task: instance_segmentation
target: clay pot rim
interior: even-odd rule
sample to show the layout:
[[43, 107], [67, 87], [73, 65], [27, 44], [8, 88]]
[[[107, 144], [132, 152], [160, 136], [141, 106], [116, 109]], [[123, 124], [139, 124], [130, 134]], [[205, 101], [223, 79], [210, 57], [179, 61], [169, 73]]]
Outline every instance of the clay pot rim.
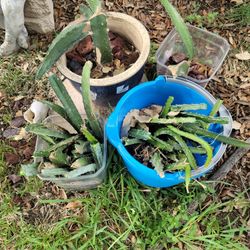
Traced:
[[[138, 47], [140, 53], [139, 57], [133, 65], [122, 73], [112, 77], [108, 77], [100, 79], [96, 79], [90, 78], [90, 85], [98, 87], [103, 86], [108, 86], [116, 84], [127, 80], [137, 73], [143, 67], [147, 60], [150, 50], [150, 38], [148, 33], [146, 29], [142, 23], [135, 18], [126, 14], [115, 12], [108, 12], [107, 14], [108, 18], [120, 19], [122, 21], [122, 25], [126, 26], [126, 23], [128, 23], [136, 28], [141, 37], [142, 42], [140, 50]], [[81, 76], [76, 74], [67, 68], [66, 63], [66, 54], [64, 53], [56, 63], [58, 70], [66, 77], [71, 80], [75, 82], [81, 83]], [[83, 18], [79, 18], [68, 25], [72, 25], [81, 21]]]

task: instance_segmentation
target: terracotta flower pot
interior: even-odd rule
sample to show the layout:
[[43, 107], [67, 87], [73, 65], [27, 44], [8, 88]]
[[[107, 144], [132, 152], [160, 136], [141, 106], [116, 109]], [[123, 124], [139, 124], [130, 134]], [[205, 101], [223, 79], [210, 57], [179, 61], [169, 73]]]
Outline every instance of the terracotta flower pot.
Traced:
[[[109, 29], [113, 32], [121, 35], [129, 41], [134, 44], [139, 51], [140, 55], [136, 62], [132, 66], [122, 73], [112, 77], [108, 77], [101, 79], [92, 79], [90, 80], [92, 96], [92, 100], [98, 105], [103, 106], [115, 105], [122, 95], [135, 86], [139, 84], [142, 78], [145, 64], [149, 54], [150, 48], [150, 38], [148, 33], [145, 27], [136, 19], [128, 15], [120, 13], [114, 12], [107, 12], [108, 19], [107, 20]], [[67, 67], [66, 54], [65, 54], [57, 61], [57, 66], [60, 72], [68, 79], [69, 79], [74, 88], [80, 91], [81, 76], [74, 73]], [[78, 19], [68, 25], [73, 25], [82, 19]]]

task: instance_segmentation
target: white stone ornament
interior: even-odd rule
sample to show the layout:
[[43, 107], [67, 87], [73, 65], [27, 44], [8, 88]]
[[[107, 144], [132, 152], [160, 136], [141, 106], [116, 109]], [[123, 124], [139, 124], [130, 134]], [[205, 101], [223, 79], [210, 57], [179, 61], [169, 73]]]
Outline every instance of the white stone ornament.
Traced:
[[[50, 32], [54, 30], [53, 5], [52, 0], [0, 0], [0, 27], [5, 28], [5, 38], [3, 43], [0, 47], [0, 56], [7, 56], [17, 51], [20, 47], [26, 49], [28, 48], [28, 34], [27, 30], [36, 32], [41, 33], [45, 33]], [[25, 24], [27, 28], [26, 30]]]

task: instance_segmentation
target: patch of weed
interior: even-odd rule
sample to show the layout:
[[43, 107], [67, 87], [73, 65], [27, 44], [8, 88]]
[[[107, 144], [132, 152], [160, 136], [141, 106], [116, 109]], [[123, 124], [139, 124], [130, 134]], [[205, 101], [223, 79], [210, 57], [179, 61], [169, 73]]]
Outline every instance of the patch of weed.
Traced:
[[231, 9], [226, 13], [226, 18], [227, 18], [236, 25], [236, 24], [239, 25], [246, 26], [250, 24], [250, 4], [248, 3], [244, 4], [242, 4]]

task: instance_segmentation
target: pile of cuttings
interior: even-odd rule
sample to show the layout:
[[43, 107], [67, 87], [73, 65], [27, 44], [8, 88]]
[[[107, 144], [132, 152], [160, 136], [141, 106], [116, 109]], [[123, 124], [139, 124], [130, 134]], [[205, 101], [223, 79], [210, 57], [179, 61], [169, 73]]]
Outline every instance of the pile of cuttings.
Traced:
[[86, 174], [90, 174], [95, 172], [103, 165], [103, 145], [91, 134], [87, 128], [81, 128], [82, 134], [72, 134], [58, 126], [54, 125], [53, 129], [50, 124], [31, 124], [26, 127], [26, 131], [37, 135], [48, 144], [45, 150], [38, 150], [34, 152], [33, 157], [42, 157], [43, 161], [39, 165], [37, 171], [45, 178], [52, 178], [59, 177], [74, 178]]
[[184, 170], [186, 175], [186, 186], [190, 180], [191, 170], [200, 167], [196, 159], [198, 155], [203, 155], [204, 161], [204, 167], [208, 167], [212, 161], [213, 155], [213, 147], [202, 137], [212, 138], [212, 141], [218, 141], [238, 147], [250, 147], [249, 143], [215, 133], [209, 130], [211, 124], [228, 124], [229, 120], [228, 117], [220, 117], [216, 115], [223, 101], [218, 100], [208, 115], [204, 115], [194, 112], [200, 110], [207, 110], [207, 105], [203, 103], [199, 104], [192, 104], [172, 105], [175, 97], [169, 96], [164, 107], [153, 105], [147, 108], [140, 110], [131, 110], [124, 119], [121, 133], [122, 139], [129, 152], [139, 161], [145, 165], [156, 170], [156, 171], [161, 178], [164, 178], [165, 172], [171, 172]]
[[26, 126], [26, 131], [35, 135], [46, 142], [46, 146], [42, 143], [37, 143], [38, 147], [32, 156], [37, 160], [33, 163], [21, 166], [21, 174], [28, 176], [34, 176], [38, 174], [45, 179], [60, 177], [73, 178], [88, 174], [92, 174], [102, 167], [105, 163], [103, 158], [104, 146], [102, 142], [103, 138], [103, 134], [100, 123], [93, 111], [90, 99], [90, 73], [92, 65], [91, 62], [86, 62], [83, 69], [82, 82], [82, 97], [83, 103], [86, 113], [86, 120], [81, 116], [61, 80], [54, 74], [49, 77], [50, 84], [63, 106], [44, 100], [40, 102], [46, 105], [53, 111], [57, 113], [61, 119], [60, 121], [56, 118], [53, 124], [53, 116], [49, 118], [42, 123], [33, 123]]

